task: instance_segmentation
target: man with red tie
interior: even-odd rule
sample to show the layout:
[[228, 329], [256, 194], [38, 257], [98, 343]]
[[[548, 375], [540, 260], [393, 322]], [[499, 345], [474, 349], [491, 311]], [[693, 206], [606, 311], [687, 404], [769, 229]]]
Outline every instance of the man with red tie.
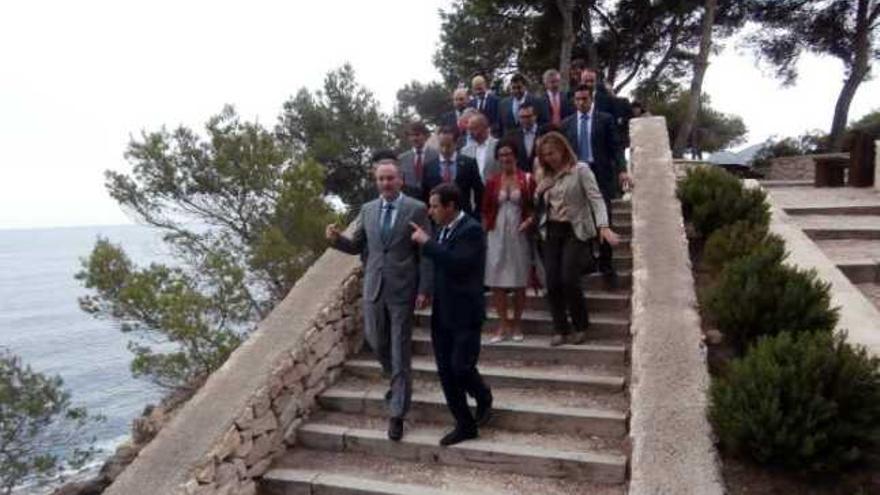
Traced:
[[556, 129], [560, 129], [561, 123], [565, 119], [575, 111], [572, 99], [568, 97], [561, 90], [561, 74], [555, 69], [549, 69], [543, 73], [543, 80], [545, 92], [541, 95], [538, 119], [538, 125], [549, 125]]
[[422, 188], [423, 194], [422, 198], [427, 204], [428, 198], [428, 193], [439, 184], [452, 182], [457, 185], [461, 193], [463, 211], [479, 221], [484, 186], [476, 160], [456, 151], [457, 129], [453, 127], [442, 127], [438, 133], [439, 141], [439, 159], [425, 167]]
[[499, 108], [500, 100], [497, 96], [488, 91], [488, 85], [486, 79], [482, 76], [475, 76], [472, 80], [472, 97], [468, 105], [486, 116], [489, 122], [492, 134], [497, 137], [501, 135], [500, 114]]
[[418, 199], [423, 199], [422, 183], [424, 176], [425, 167], [438, 160], [438, 151], [425, 145], [429, 135], [429, 130], [425, 124], [417, 121], [410, 124], [407, 129], [407, 138], [412, 147], [399, 156], [398, 160], [404, 183], [403, 190], [408, 196]]

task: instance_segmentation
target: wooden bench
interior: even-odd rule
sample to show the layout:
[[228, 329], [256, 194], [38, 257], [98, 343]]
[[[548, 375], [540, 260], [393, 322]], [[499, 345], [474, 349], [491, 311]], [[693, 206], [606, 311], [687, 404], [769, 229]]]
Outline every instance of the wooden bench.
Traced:
[[848, 153], [830, 153], [826, 154], [811, 155], [814, 162], [815, 170], [814, 187], [840, 187], [844, 186], [846, 173], [850, 166], [850, 157]]

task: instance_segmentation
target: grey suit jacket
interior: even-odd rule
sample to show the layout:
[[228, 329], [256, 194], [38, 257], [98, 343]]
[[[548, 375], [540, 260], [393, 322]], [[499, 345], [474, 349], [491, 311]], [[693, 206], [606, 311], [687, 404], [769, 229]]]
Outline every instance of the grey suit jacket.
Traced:
[[413, 222], [430, 234], [431, 228], [426, 207], [422, 202], [405, 195], [404, 194], [388, 240], [384, 242], [381, 235], [381, 199], [377, 198], [363, 205], [356, 221], [354, 233], [350, 239], [342, 235], [332, 246], [349, 254], [358, 255], [367, 252], [363, 284], [363, 295], [366, 300], [376, 302], [381, 296], [387, 303], [413, 304], [417, 293], [430, 294], [433, 286], [432, 263], [423, 257], [419, 246], [411, 240], [412, 229], [408, 223]]
[[[484, 168], [480, 172], [482, 180], [484, 184], [499, 170], [500, 166], [495, 160], [495, 149], [499, 141], [497, 138], [490, 136], [487, 139], [488, 147], [486, 154]], [[479, 166], [479, 161], [476, 157], [476, 143], [474, 142], [466, 146], [461, 150], [461, 154], [472, 158], [477, 161]]]
[[[415, 173], [415, 153], [411, 147], [409, 150], [399, 155], [398, 159], [401, 172], [403, 174], [405, 193], [414, 198], [422, 198], [422, 177], [417, 177]], [[437, 150], [426, 145], [423, 149], [423, 173], [430, 163], [435, 162], [439, 159], [439, 154]]]

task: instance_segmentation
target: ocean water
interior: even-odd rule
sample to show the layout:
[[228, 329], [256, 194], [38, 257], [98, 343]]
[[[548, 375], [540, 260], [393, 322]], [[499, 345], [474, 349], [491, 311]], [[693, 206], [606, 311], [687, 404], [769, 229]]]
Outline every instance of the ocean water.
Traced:
[[72, 404], [86, 407], [91, 413], [105, 416], [106, 420], [92, 426], [86, 431], [85, 440], [96, 437], [97, 445], [104, 451], [97, 462], [112, 453], [118, 443], [127, 437], [132, 419], [141, 413], [145, 405], [157, 402], [163, 391], [143, 379], [133, 379], [129, 367], [131, 356], [125, 345], [130, 337], [121, 333], [117, 325], [110, 321], [96, 319], [80, 310], [76, 299], [87, 292], [73, 276], [80, 268], [80, 259], [87, 257], [99, 235], [121, 245], [132, 260], [139, 265], [170, 260], [156, 230], [140, 226], [102, 226], [24, 230], [0, 230], [0, 346], [18, 355], [35, 370], [52, 375], [60, 375], [72, 396]]

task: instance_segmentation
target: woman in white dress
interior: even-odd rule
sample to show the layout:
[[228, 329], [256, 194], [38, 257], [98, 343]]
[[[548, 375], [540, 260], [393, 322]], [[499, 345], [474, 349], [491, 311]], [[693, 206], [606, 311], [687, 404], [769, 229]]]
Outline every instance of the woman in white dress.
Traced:
[[[500, 167], [498, 172], [488, 179], [483, 197], [482, 214], [483, 227], [487, 233], [487, 246], [485, 284], [492, 290], [492, 299], [501, 323], [491, 338], [491, 342], [496, 343], [510, 338], [516, 341], [524, 340], [520, 324], [526, 296], [525, 291], [528, 281], [531, 264], [531, 228], [534, 223], [533, 206], [535, 183], [531, 175], [519, 169], [517, 165], [517, 141], [505, 138], [495, 147], [495, 158]], [[508, 292], [513, 294], [512, 318], [508, 311]]]

